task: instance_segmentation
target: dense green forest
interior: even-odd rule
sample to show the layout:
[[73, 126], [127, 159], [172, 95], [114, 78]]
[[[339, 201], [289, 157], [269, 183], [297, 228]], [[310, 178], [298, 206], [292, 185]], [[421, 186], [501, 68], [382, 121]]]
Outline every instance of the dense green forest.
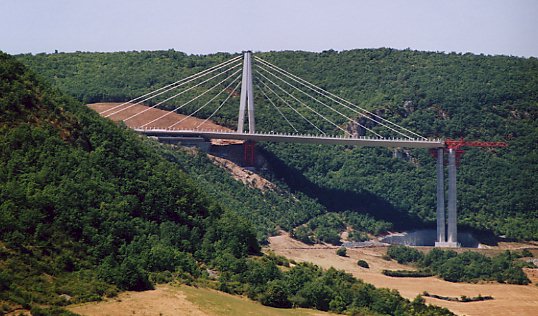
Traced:
[[377, 235], [388, 230], [393, 226], [389, 223], [384, 221], [376, 220], [369, 216], [349, 211], [339, 213], [329, 212], [318, 216], [310, 220], [303, 225], [297, 227], [291, 232], [291, 236], [306, 243], [318, 243], [323, 242], [338, 245], [341, 243], [341, 232], [346, 231], [348, 227], [354, 229], [348, 233], [348, 240], [353, 241], [364, 241], [371, 238], [368, 234]]
[[151, 145], [157, 150], [163, 152], [163, 157], [179, 166], [198, 182], [207, 194], [249, 220], [255, 227], [259, 241], [265, 243], [268, 236], [275, 235], [279, 228], [290, 231], [295, 227], [306, 222], [311, 218], [327, 212], [326, 208], [309, 197], [299, 193], [292, 195], [286, 190], [280, 189], [276, 191], [270, 190], [262, 191], [245, 185], [231, 177], [228, 172], [212, 163], [205, 153], [194, 152], [180, 148], [174, 148], [156, 143]]
[[[453, 315], [448, 310], [426, 305], [420, 297], [412, 302], [403, 298], [395, 291], [375, 288], [343, 272], [332, 269], [325, 271], [312, 264], [290, 264], [285, 258], [260, 254], [255, 230], [249, 221], [205, 189], [204, 183], [189, 175], [178, 163], [185, 153], [166, 150], [126, 129], [102, 118], [75, 100], [38, 79], [35, 74], [6, 53], [0, 54], [0, 313], [8, 312], [18, 308], [30, 309], [33, 315], [72, 315], [60, 307], [68, 304], [96, 300], [116, 295], [119, 290], [149, 290], [156, 283], [175, 280], [212, 286], [227, 292], [244, 294], [266, 305], [280, 307], [298, 306], [349, 313], [403, 315]], [[216, 280], [209, 276], [208, 269], [217, 271]], [[201, 158], [195, 164], [213, 166]], [[230, 202], [234, 195], [224, 195]]]
[[384, 274], [391, 276], [408, 276], [412, 277], [437, 275], [447, 281], [454, 282], [476, 282], [484, 280], [489, 281], [496, 281], [500, 283], [521, 284], [525, 285], [531, 283], [522, 269], [522, 267], [533, 267], [534, 265], [524, 262], [515, 260], [524, 256], [533, 255], [529, 252], [518, 253], [516, 252], [506, 251], [498, 255], [492, 257], [488, 257], [480, 253], [469, 251], [458, 253], [452, 250], [444, 250], [435, 248], [425, 254], [413, 248], [399, 245], [391, 245], [387, 252], [388, 256], [402, 264], [415, 264], [421, 271], [384, 271]]
[[[458, 173], [458, 203], [460, 224], [479, 231], [488, 231], [518, 239], [538, 239], [538, 178], [530, 176], [538, 172], [538, 60], [503, 56], [431, 53], [406, 50], [371, 49], [338, 52], [330, 51], [315, 53], [293, 51], [260, 53], [256, 55], [420, 134], [429, 137], [465, 138], [473, 140], [507, 141], [510, 147], [503, 149], [466, 149]], [[305, 214], [297, 213], [292, 221], [281, 225], [287, 229], [328, 211], [367, 214], [378, 220], [393, 223], [397, 229], [431, 225], [435, 219], [435, 181], [434, 161], [425, 150], [405, 150], [399, 159], [388, 149], [270, 143], [258, 146], [273, 167], [264, 175], [296, 193], [315, 199], [322, 207], [304, 208]], [[21, 61], [65, 91], [83, 102], [124, 101], [226, 60], [234, 55], [222, 53], [204, 56], [190, 55], [171, 50], [148, 52], [39, 54], [17, 56]], [[259, 130], [286, 130], [286, 123], [277, 121], [267, 107], [259, 106], [256, 113]], [[222, 124], [233, 127], [237, 114], [237, 106], [224, 107], [214, 118]], [[258, 218], [264, 233], [273, 230], [262, 219], [268, 212]], [[263, 95], [256, 93], [257, 104], [263, 104]], [[315, 239], [315, 232], [306, 232]]]
[[[113, 284], [120, 289], [146, 289], [152, 287], [147, 273], [166, 270], [179, 271], [195, 276], [201, 274], [197, 262], [209, 262], [224, 253], [240, 257], [260, 251], [254, 232], [247, 222], [206, 196], [189, 176], [166, 160], [132, 133], [100, 118], [76, 102], [36, 80], [35, 76], [12, 58], [1, 54], [1, 103], [0, 227], [2, 270], [2, 298], [24, 305], [31, 303], [57, 303], [58, 296], [50, 292], [64, 292], [75, 297], [75, 301], [91, 299], [114, 290]], [[46, 275], [54, 276], [51, 283]], [[82, 286], [86, 282], [92, 286]]]

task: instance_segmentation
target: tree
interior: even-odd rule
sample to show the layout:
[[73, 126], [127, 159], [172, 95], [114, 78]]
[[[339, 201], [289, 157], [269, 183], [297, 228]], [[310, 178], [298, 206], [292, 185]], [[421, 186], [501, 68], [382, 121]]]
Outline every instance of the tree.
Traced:
[[369, 268], [369, 264], [364, 260], [360, 259], [362, 260], [358, 260], [357, 265], [364, 268]]
[[415, 249], [410, 247], [399, 245], [390, 245], [387, 251], [387, 255], [393, 259], [395, 259], [398, 263], [403, 264], [412, 262], [416, 262], [422, 259], [423, 257], [422, 253]]
[[261, 295], [260, 302], [264, 305], [281, 308], [288, 308], [292, 306], [290, 301], [288, 297], [289, 291], [286, 283], [282, 280], [275, 280], [268, 282], [265, 291]]
[[316, 280], [308, 283], [298, 292], [297, 296], [301, 299], [295, 301], [299, 301], [300, 307], [313, 307], [320, 310], [325, 311], [329, 311], [329, 302], [333, 299], [334, 293], [331, 288], [330, 288], [321, 282]]

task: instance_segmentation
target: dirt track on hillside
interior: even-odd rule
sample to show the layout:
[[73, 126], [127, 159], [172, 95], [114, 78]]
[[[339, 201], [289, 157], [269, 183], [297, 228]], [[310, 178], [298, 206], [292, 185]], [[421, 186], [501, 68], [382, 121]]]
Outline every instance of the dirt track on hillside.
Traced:
[[[269, 248], [277, 254], [282, 255], [300, 262], [306, 261], [314, 263], [326, 268], [333, 267], [344, 270], [363, 280], [376, 286], [394, 289], [398, 290], [402, 296], [412, 299], [425, 291], [438, 295], [456, 297], [463, 295], [470, 297], [491, 295], [495, 300], [468, 303], [450, 302], [432, 298], [426, 298], [426, 302], [447, 308], [460, 315], [486, 315], [490, 316], [519, 315], [538, 315], [538, 287], [534, 284], [526, 285], [513, 285], [494, 283], [473, 284], [465, 283], [451, 283], [434, 277], [422, 278], [395, 278], [386, 276], [380, 273], [384, 269], [411, 269], [392, 261], [386, 261], [381, 258], [386, 252], [386, 247], [347, 249], [348, 257], [340, 257], [335, 254], [336, 248], [330, 247], [326, 248], [310, 246], [290, 238], [286, 233], [281, 235], [269, 238], [270, 244]], [[356, 264], [358, 259], [366, 260], [370, 264], [370, 269], [361, 268]]]

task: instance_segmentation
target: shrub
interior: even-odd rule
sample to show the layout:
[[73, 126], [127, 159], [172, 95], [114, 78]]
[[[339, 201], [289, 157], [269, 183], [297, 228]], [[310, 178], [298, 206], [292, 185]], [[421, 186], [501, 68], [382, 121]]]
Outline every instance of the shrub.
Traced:
[[351, 231], [348, 236], [348, 239], [353, 241], [360, 242], [368, 240], [369, 238], [367, 234], [367, 233], [353, 230], [355, 231]]
[[48, 308], [35, 306], [31, 308], [31, 315], [36, 316], [75, 316], [78, 315], [62, 308], [56, 307], [50, 307]]
[[416, 262], [423, 258], [423, 254], [417, 250], [413, 248], [405, 246], [399, 245], [391, 245], [388, 249], [387, 254], [390, 258], [395, 259], [398, 263], [403, 264], [407, 263]]
[[385, 275], [393, 277], [426, 277], [433, 276], [434, 274], [430, 272], [426, 271], [419, 271], [399, 270], [384, 270], [381, 272]]
[[369, 264], [364, 260], [360, 259], [362, 260], [358, 260], [357, 265], [364, 268], [369, 268]]
[[313, 235], [313, 233], [311, 229], [306, 226], [303, 225], [293, 229], [290, 236], [304, 243], [308, 244], [312, 244], [314, 243], [311, 236]]
[[288, 298], [289, 292], [285, 282], [280, 280], [274, 280], [269, 282], [265, 291], [261, 294], [260, 301], [263, 305], [281, 308], [288, 308], [292, 306], [291, 302]]
[[347, 254], [347, 250], [346, 248], [342, 246], [343, 247], [338, 248], [336, 252], [336, 254], [339, 256], [343, 256], [344, 258]]
[[11, 286], [11, 284], [13, 280], [13, 276], [11, 275], [6, 271], [1, 271], [0, 274], [0, 292], [7, 291]]
[[340, 235], [339, 231], [333, 228], [329, 227], [326, 227], [322, 226], [324, 227], [319, 227], [316, 231], [316, 236], [319, 241], [329, 243], [335, 245], [339, 245], [340, 243]]
[[458, 302], [472, 302], [490, 300], [491, 300], [495, 299], [491, 296], [481, 296], [481, 294], [475, 297], [468, 297], [464, 295], [463, 295], [459, 297], [453, 297], [443, 296], [427, 293], [429, 292], [423, 292], [423, 296], [430, 297], [447, 301]]
[[515, 284], [526, 285], [530, 283], [530, 281], [526, 275], [521, 268], [517, 267], [511, 267], [507, 269], [503, 272], [504, 281], [507, 283], [511, 284]]
[[306, 283], [298, 292], [294, 300], [298, 306], [308, 308], [314, 307], [315, 308], [324, 311], [328, 311], [330, 302], [334, 297], [334, 293], [332, 289], [319, 280], [316, 280], [311, 282]]
[[392, 260], [391, 257], [385, 254], [384, 256], [383, 254], [381, 258], [386, 261], [391, 261]]
[[140, 291], [143, 290], [153, 289], [153, 286], [149, 280], [147, 273], [144, 271], [134, 259], [126, 258], [119, 266], [115, 261], [109, 257], [107, 257], [98, 269], [98, 273], [101, 279], [107, 282], [117, 285], [120, 289]]

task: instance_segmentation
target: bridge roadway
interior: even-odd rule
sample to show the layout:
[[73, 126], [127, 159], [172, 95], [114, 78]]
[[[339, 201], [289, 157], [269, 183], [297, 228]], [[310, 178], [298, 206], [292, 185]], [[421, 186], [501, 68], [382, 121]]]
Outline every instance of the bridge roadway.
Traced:
[[169, 129], [151, 129], [133, 128], [137, 132], [147, 136], [164, 137], [200, 137], [208, 139], [223, 139], [248, 140], [258, 142], [287, 142], [317, 144], [332, 144], [362, 146], [387, 147], [395, 148], [399, 147], [412, 148], [445, 148], [445, 141], [441, 139], [430, 139], [426, 140], [412, 139], [402, 139], [359, 137], [327, 136], [302, 135], [286, 134], [264, 133], [240, 133], [232, 131], [218, 130], [191, 130]]

